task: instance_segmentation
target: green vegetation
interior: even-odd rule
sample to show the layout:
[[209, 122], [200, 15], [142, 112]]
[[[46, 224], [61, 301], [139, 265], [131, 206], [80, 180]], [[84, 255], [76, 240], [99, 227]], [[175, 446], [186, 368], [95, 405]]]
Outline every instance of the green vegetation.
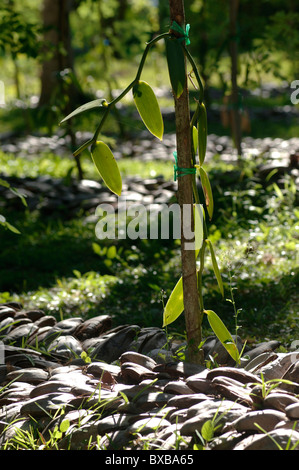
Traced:
[[[162, 326], [165, 302], [180, 276], [180, 251], [178, 242], [161, 240], [136, 240], [134, 245], [124, 240], [114, 243], [115, 251], [109, 251], [111, 243], [99, 241], [95, 236], [95, 222], [88, 219], [89, 213], [82, 212], [67, 220], [61, 215], [46, 216], [21, 205], [18, 211], [0, 205], [0, 212], [13, 227], [20, 231], [20, 236], [0, 226], [0, 301], [19, 300], [28, 306], [37, 306], [58, 317], [82, 315], [86, 317], [101, 313], [112, 314], [115, 324], [132, 323]], [[259, 165], [269, 163], [263, 153], [234, 163], [226, 163], [216, 153], [205, 165], [213, 189], [214, 211], [209, 237], [216, 252], [224, 287], [224, 298], [219, 294], [211, 258], [208, 249], [202, 283], [206, 309], [216, 311], [232, 334], [236, 329], [243, 339], [252, 342], [278, 338], [286, 345], [298, 338], [298, 234], [299, 218], [297, 189], [293, 177], [285, 176], [283, 184], [277, 185], [274, 178], [266, 182], [257, 177]], [[5, 107], [0, 107], [1, 135], [12, 132], [11, 143], [18, 137], [27, 138], [28, 134], [38, 135], [65, 134], [76, 137], [76, 131], [94, 131], [98, 122], [97, 110], [73, 118], [70, 128], [57, 125], [64, 116], [82, 104], [82, 95], [69, 101], [71, 86], [79, 84], [84, 93], [84, 103], [92, 99], [113, 98], [113, 90], [123, 90], [133, 79], [141, 59], [145, 43], [169, 27], [169, 12], [161, 0], [158, 8], [143, 0], [134, 0], [121, 9], [121, 2], [81, 1], [69, 14], [74, 62], [57, 71], [58, 78], [47, 104], [38, 105], [42, 86], [40, 74], [48, 56], [41, 53], [45, 40], [40, 11], [43, 1], [17, 1], [1, 4], [4, 20], [0, 33], [0, 78], [5, 84]], [[252, 114], [250, 128], [243, 131], [243, 136], [289, 138], [298, 136], [298, 114], [286, 113], [279, 119], [271, 114], [276, 107], [290, 106], [290, 89], [286, 84], [297, 78], [298, 62], [296, 45], [298, 40], [297, 15], [293, 14], [291, 2], [274, 1], [271, 6], [267, 0], [260, 2], [242, 2], [239, 19], [239, 64], [238, 79], [243, 107]], [[230, 93], [230, 56], [228, 50], [228, 14], [222, 2], [191, 0], [186, 6], [186, 18], [191, 24], [191, 52], [199, 64], [208, 109], [208, 132], [220, 135], [230, 135], [232, 131], [221, 122], [219, 112], [225, 96]], [[47, 149], [34, 152], [14, 154], [0, 150], [1, 179], [10, 176], [35, 178], [42, 175], [63, 179], [67, 185], [71, 177], [77, 178], [76, 162], [72, 156], [74, 141], [64, 157]], [[108, 117], [101, 137], [114, 151], [120, 143], [139, 137], [144, 125], [135, 113], [134, 97], [130, 93]], [[164, 56], [164, 45], [161, 41], [149, 55], [141, 78], [159, 90], [158, 102], [162, 111], [167, 111], [174, 101], [168, 87], [160, 88], [169, 82]], [[117, 161], [122, 178], [135, 175], [145, 178], [163, 175], [166, 182], [173, 179], [173, 163], [156, 160], [144, 161], [140, 158], [125, 155]], [[85, 178], [99, 179], [90, 157], [85, 151], [80, 159]], [[260, 96], [252, 91], [268, 83], [285, 88], [283, 92]], [[186, 328], [180, 318], [167, 328], [170, 334], [183, 332]], [[174, 119], [164, 119], [164, 134], [175, 132]], [[292, 36], [288, 42], [280, 40], [286, 24], [291, 24]], [[198, 91], [190, 89], [190, 108], [195, 112]], [[12, 42], [8, 26], [12, 18], [15, 29]], [[204, 335], [211, 333], [206, 317], [203, 323]], [[249, 15], [259, 20], [247, 22]]]
[[[1, 249], [0, 258], [1, 268], [0, 283], [1, 301], [20, 300], [27, 305], [38, 306], [59, 317], [82, 315], [88, 317], [100, 312], [113, 315], [115, 324], [131, 322], [158, 326], [162, 325], [163, 305], [179, 275], [179, 246], [175, 241], [137, 240], [133, 246], [127, 241], [117, 241], [116, 257], [109, 259], [104, 249], [100, 256], [92, 244], [97, 243], [102, 249], [110, 244], [95, 239], [95, 222], [86, 222], [86, 213], [67, 221], [58, 217], [46, 217], [25, 208], [20, 211], [7, 214], [7, 219], [21, 231], [21, 235], [16, 235], [7, 230], [1, 232]], [[238, 317], [239, 333], [245, 340], [262, 341], [266, 338], [281, 339], [284, 345], [291, 343], [298, 336], [298, 222], [299, 214], [295, 204], [294, 183], [290, 179], [280, 194], [272, 183], [265, 188], [251, 178], [231, 183], [235, 170], [223, 174], [223, 164], [216, 155], [210, 163], [211, 180], [217, 185], [214, 191], [215, 207], [214, 224], [210, 229], [210, 237], [217, 253], [225, 289], [225, 298], [222, 299], [215, 284], [211, 260], [207, 260], [203, 283], [207, 306], [221, 312], [221, 317], [233, 333], [235, 327], [234, 308], [226, 299], [230, 299], [232, 287], [236, 308], [241, 310]], [[162, 165], [168, 167], [166, 163], [152, 161], [147, 174], [145, 165], [141, 176], [150, 177], [153, 170], [160, 174]], [[184, 328], [183, 321], [179, 321], [168, 327], [168, 331], [182, 332]], [[16, 174], [23, 174], [24, 159], [17, 158]], [[57, 164], [57, 173], [53, 170], [52, 176], [61, 177], [61, 167]], [[133, 164], [127, 159], [129, 172], [132, 176]], [[204, 329], [208, 334], [208, 325], [204, 322]], [[124, 172], [126, 172], [125, 162], [121, 160]], [[140, 173], [137, 165], [135, 174]]]

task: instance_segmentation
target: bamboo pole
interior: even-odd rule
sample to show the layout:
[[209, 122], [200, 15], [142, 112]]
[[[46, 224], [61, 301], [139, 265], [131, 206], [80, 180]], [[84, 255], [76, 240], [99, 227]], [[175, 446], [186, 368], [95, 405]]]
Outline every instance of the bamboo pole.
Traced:
[[[201, 332], [201, 325], [199, 301], [197, 286], [197, 277], [195, 255], [194, 251], [186, 249], [186, 244], [192, 241], [187, 238], [190, 233], [194, 232], [192, 175], [185, 175], [182, 177], [178, 178], [178, 200], [181, 210], [181, 255], [183, 286], [184, 309], [188, 348], [188, 357], [190, 362], [197, 363], [203, 363], [202, 351], [198, 349], [202, 339]], [[189, 97], [187, 83], [186, 61], [185, 63], [185, 84], [183, 92], [179, 98], [174, 95], [177, 152], [178, 166], [182, 168], [190, 168], [192, 165], [192, 145], [190, 123]], [[185, 27], [185, 19], [184, 4], [183, 0], [169, 0], [170, 14], [171, 24], [175, 20], [180, 26]]]

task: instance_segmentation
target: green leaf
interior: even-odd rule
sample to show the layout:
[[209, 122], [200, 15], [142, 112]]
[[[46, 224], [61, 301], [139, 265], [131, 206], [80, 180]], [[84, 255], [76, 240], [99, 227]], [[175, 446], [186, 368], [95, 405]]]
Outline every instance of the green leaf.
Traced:
[[80, 354], [81, 359], [83, 359], [85, 363], [89, 363], [91, 362], [91, 358], [88, 355], [86, 351], [82, 351], [81, 356]]
[[144, 81], [139, 81], [133, 88], [133, 96], [135, 104], [142, 119], [145, 125], [152, 134], [161, 140], [162, 140], [164, 131], [164, 125], [162, 116], [157, 99], [151, 87]]
[[15, 227], [8, 222], [4, 216], [0, 214], [0, 224], [8, 229], [12, 232], [17, 234], [21, 234], [21, 232]]
[[67, 431], [70, 426], [70, 421], [68, 419], [64, 419], [61, 423], [59, 427], [59, 430], [63, 433]]
[[21, 200], [24, 206], [27, 207], [28, 207], [26, 199], [24, 198], [28, 197], [22, 193], [22, 192], [15, 188], [13, 188], [11, 187], [10, 189], [12, 193], [13, 193], [18, 196]]
[[184, 309], [183, 290], [183, 286], [182, 277], [181, 277], [174, 288], [169, 298], [164, 310], [163, 317], [163, 328], [173, 322], [180, 316]]
[[112, 260], [113, 259], [116, 257], [117, 253], [116, 247], [117, 246], [113, 245], [109, 247], [107, 251], [107, 258]]
[[240, 357], [239, 352], [235, 343], [231, 335], [222, 321], [214, 311], [210, 310], [203, 310], [207, 314], [209, 323], [216, 336], [233, 359], [238, 363], [240, 362]]
[[218, 265], [214, 250], [213, 245], [211, 241], [207, 239], [206, 241], [208, 246], [210, 250], [213, 268], [218, 284], [219, 288], [221, 292], [222, 296], [224, 296], [224, 289], [221, 274]]
[[161, 293], [161, 288], [160, 286], [156, 284], [149, 283], [147, 284], [148, 286], [149, 287], [157, 292]]
[[198, 204], [194, 204], [194, 215], [195, 235], [195, 255], [196, 259], [197, 259], [199, 252], [202, 246], [204, 235], [203, 222], [203, 218], [204, 216], [202, 206]]
[[61, 439], [62, 435], [62, 434], [59, 430], [58, 426], [55, 426], [55, 427], [52, 433], [52, 438], [56, 440]]
[[214, 204], [212, 191], [209, 179], [207, 174], [205, 170], [204, 170], [201, 166], [199, 170], [201, 182], [203, 188], [205, 199], [205, 201], [210, 221], [212, 219], [214, 207]]
[[80, 279], [82, 276], [81, 272], [78, 270], [75, 269], [74, 268], [73, 273], [77, 279]]
[[111, 267], [113, 263], [112, 264], [112, 260], [107, 258], [107, 259], [104, 260], [104, 263], [107, 268], [110, 268]]
[[1, 185], [7, 188], [10, 188], [10, 184], [6, 181], [2, 179], [0, 179], [0, 185]]
[[166, 45], [166, 54], [171, 85], [174, 94], [176, 98], [179, 98], [183, 92], [186, 82], [185, 62], [185, 58], [183, 49], [181, 45], [177, 39], [166, 39], [165, 43]]
[[196, 127], [197, 126], [193, 126], [192, 131], [193, 147], [194, 151], [194, 155], [196, 155], [198, 147], [198, 131]]
[[93, 244], [92, 242], [92, 246], [94, 253], [100, 256], [102, 256], [102, 250], [99, 244], [94, 242]]
[[21, 192], [21, 191], [16, 188], [11, 187], [11, 185], [6, 181], [2, 179], [0, 179], [0, 185], [5, 187], [9, 189], [9, 190], [20, 198], [23, 204], [23, 205], [27, 207], [27, 203], [25, 197], [26, 199], [26, 195]]
[[16, 234], [21, 234], [21, 232], [14, 226], [8, 222], [6, 220], [5, 226], [12, 232]]
[[200, 103], [199, 105], [198, 124], [198, 145], [199, 159], [200, 165], [202, 165], [205, 159], [207, 143], [207, 114], [206, 109], [204, 103]]
[[214, 435], [214, 424], [212, 420], [207, 420], [203, 425], [201, 429], [201, 434], [203, 438], [205, 441], [209, 441], [213, 439]]
[[60, 123], [61, 124], [77, 115], [78, 115], [92, 109], [99, 108], [107, 108], [108, 104], [106, 100], [104, 99], [96, 99], [98, 100], [93, 100], [83, 105], [82, 105], [75, 110], [64, 118]]
[[281, 190], [277, 184], [275, 183], [273, 183], [273, 187], [279, 199], [282, 201], [284, 198], [283, 194]]
[[95, 145], [92, 146], [91, 152], [92, 158], [97, 169], [100, 175], [104, 181], [106, 185], [111, 191], [119, 196], [121, 195], [122, 187], [122, 181], [118, 166], [113, 154], [110, 149], [105, 143], [101, 141], [97, 141]]

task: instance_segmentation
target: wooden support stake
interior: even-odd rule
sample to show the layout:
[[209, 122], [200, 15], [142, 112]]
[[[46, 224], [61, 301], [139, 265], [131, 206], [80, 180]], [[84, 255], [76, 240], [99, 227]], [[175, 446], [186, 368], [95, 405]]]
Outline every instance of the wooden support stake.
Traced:
[[[181, 210], [181, 254], [185, 318], [188, 348], [188, 358], [190, 362], [197, 363], [203, 363], [203, 356], [202, 351], [198, 349], [202, 339], [201, 332], [201, 325], [199, 301], [197, 285], [197, 277], [195, 255], [195, 251], [186, 249], [186, 244], [190, 244], [192, 240], [188, 239], [188, 234], [194, 232], [193, 203], [192, 175], [185, 175], [178, 178], [178, 200]], [[186, 63], [185, 64], [185, 85], [182, 95], [177, 99], [174, 95], [176, 131], [176, 137], [178, 166], [182, 168], [190, 168], [192, 165], [192, 145], [190, 123], [189, 96], [187, 84], [187, 80]], [[169, 0], [170, 12], [170, 25], [174, 20], [185, 29], [185, 19], [184, 4], [183, 0]], [[186, 216], [190, 213], [190, 217], [184, 217], [184, 212]]]

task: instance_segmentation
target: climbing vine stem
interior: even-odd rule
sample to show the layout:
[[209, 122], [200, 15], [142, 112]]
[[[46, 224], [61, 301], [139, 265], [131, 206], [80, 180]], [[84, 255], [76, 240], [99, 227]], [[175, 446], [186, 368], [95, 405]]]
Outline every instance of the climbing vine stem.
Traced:
[[112, 108], [128, 94], [133, 87], [137, 84], [140, 79], [145, 63], [148, 53], [152, 46], [161, 40], [167, 38], [171, 37], [170, 31], [159, 35], [148, 42], [142, 56], [136, 75], [133, 81], [113, 100], [109, 103], [107, 102], [105, 111], [103, 116], [95, 132], [93, 137], [87, 141], [72, 154], [77, 157], [83, 151], [91, 145], [95, 144], [106, 120]]

